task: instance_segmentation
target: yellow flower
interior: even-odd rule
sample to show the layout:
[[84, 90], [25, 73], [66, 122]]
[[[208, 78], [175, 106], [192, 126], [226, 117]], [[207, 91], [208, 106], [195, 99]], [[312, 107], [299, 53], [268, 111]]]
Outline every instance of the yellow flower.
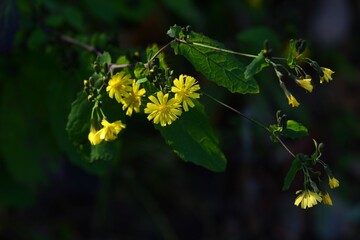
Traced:
[[306, 79], [302, 79], [300, 80], [296, 79], [296, 83], [300, 86], [306, 90], [311, 93], [313, 91], [313, 87], [311, 83], [311, 78], [304, 78]]
[[333, 188], [331, 189], [339, 187], [339, 182], [336, 178], [332, 177], [329, 176], [329, 184], [330, 188]]
[[300, 190], [295, 193], [298, 194], [299, 194], [296, 199], [294, 203], [294, 205], [299, 206], [300, 202], [301, 204], [301, 208], [304, 209], [312, 207], [316, 205], [317, 203], [322, 201], [322, 199], [320, 195], [312, 191], [305, 189], [307, 190]]
[[193, 77], [184, 75], [180, 75], [178, 79], [175, 79], [173, 83], [174, 85], [171, 89], [172, 92], [175, 93], [175, 98], [181, 103], [182, 101], [184, 111], [188, 111], [189, 110], [188, 106], [193, 107], [195, 106], [192, 100], [190, 99], [193, 99], [200, 98], [200, 94], [195, 92], [201, 89], [200, 88], [200, 87], [196, 80]]
[[289, 105], [291, 105], [293, 107], [298, 107], [300, 104], [296, 99], [291, 93], [287, 93], [286, 97], [287, 97]]
[[109, 97], [113, 99], [114, 95], [117, 102], [122, 103], [123, 101], [123, 97], [126, 93], [131, 87], [128, 85], [131, 85], [132, 81], [131, 76], [123, 71], [121, 72], [116, 74], [109, 80], [108, 85], [106, 89], [107, 92], [109, 92]]
[[122, 129], [126, 127], [126, 125], [121, 122], [121, 120], [116, 121], [112, 123], [109, 123], [107, 120], [103, 119], [101, 123], [101, 125], [104, 127], [98, 131], [99, 133], [99, 138], [102, 140], [108, 141], [112, 141], [116, 139], [118, 134]]
[[158, 92], [157, 93], [157, 99], [153, 96], [149, 96], [149, 100], [150, 99], [152, 103], [149, 102], [144, 110], [144, 112], [149, 114], [147, 118], [150, 122], [153, 118], [153, 123], [157, 124], [160, 122], [161, 126], [166, 126], [167, 124], [169, 125], [178, 118], [181, 114], [180, 105], [179, 101], [174, 98], [172, 98], [168, 100], [169, 96], [169, 94], [165, 94], [165, 95], [160, 91]]
[[146, 93], [146, 90], [143, 88], [139, 90], [140, 84], [136, 84], [136, 82], [137, 81], [133, 80], [132, 87], [130, 91], [124, 96], [123, 101], [123, 106], [122, 108], [124, 111], [127, 107], [126, 115], [131, 116], [133, 112], [134, 111], [138, 113], [140, 110], [141, 101], [141, 97]]
[[329, 82], [331, 79], [332, 81], [332, 79], [331, 75], [336, 72], [334, 72], [330, 69], [323, 67], [321, 67], [322, 70], [324, 75], [320, 78], [320, 83], [323, 83], [324, 81]]
[[88, 139], [92, 145], [96, 145], [100, 143], [101, 143], [102, 139], [100, 139], [100, 135], [98, 131], [93, 127], [92, 128], [91, 126], [90, 131], [88, 135]]
[[329, 194], [326, 192], [324, 193], [322, 193], [321, 196], [324, 204], [332, 206], [333, 205], [332, 203], [332, 199], [331, 199]]

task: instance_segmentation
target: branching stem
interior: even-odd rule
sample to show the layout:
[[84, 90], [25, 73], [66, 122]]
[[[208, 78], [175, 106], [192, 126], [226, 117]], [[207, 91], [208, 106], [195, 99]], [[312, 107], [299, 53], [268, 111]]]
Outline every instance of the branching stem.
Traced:
[[227, 108], [253, 123], [262, 128], [268, 132], [272, 134], [272, 135], [284, 148], [291, 156], [295, 158], [295, 155], [277, 135], [272, 133], [267, 127], [258, 121], [249, 117], [232, 107], [220, 101], [206, 93], [203, 93], [204, 95], [208, 97], [214, 101]]

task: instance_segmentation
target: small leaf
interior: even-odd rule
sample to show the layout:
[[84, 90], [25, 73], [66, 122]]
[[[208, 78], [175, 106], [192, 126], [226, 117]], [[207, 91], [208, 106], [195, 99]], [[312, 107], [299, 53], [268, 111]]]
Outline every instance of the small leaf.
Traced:
[[289, 170], [284, 180], [284, 183], [282, 189], [284, 191], [289, 189], [292, 182], [296, 175], [299, 170], [301, 170], [301, 162], [300, 157], [303, 155], [298, 154], [293, 161]]
[[308, 129], [303, 125], [293, 120], [287, 120], [286, 124], [286, 128], [282, 131], [282, 134], [286, 137], [293, 139], [308, 136]]
[[235, 93], [235, 92], [244, 94], [249, 93], [259, 93], [259, 87], [255, 79], [251, 77], [247, 79], [244, 77], [245, 68], [244, 64], [237, 59], [234, 55], [214, 49], [215, 48], [219, 48], [224, 49], [224, 45], [201, 34], [191, 31], [187, 37], [187, 43], [181, 42], [174, 40], [171, 45], [174, 50], [175, 54], [179, 54], [185, 57], [189, 61], [190, 61], [197, 71], [201, 72], [207, 79], [214, 82], [218, 85], [226, 88], [231, 92]]
[[178, 156], [184, 160], [204, 167], [212, 171], [219, 172], [224, 171], [226, 167], [226, 159], [219, 147], [219, 141], [209, 123], [209, 120], [202, 105], [197, 101], [195, 101], [195, 107], [184, 113], [174, 122], [170, 125], [165, 127], [158, 125], [155, 127], [159, 130], [166, 141]]
[[247, 66], [244, 75], [246, 79], [248, 79], [252, 77], [258, 73], [264, 68], [270, 65], [265, 61], [265, 58], [262, 52], [260, 52], [257, 57], [253, 59], [251, 63]]
[[182, 32], [182, 27], [175, 25], [173, 27], [172, 25], [168, 31], [167, 30], [167, 35], [172, 38], [179, 38], [180, 36], [180, 32]]
[[136, 84], [139, 84], [147, 82], [148, 80], [145, 76], [144, 78], [138, 79], [136, 82]]
[[104, 53], [97, 57], [96, 62], [97, 63], [102, 67], [106, 66], [105, 65], [105, 64], [110, 65], [111, 63], [111, 56], [108, 52], [104, 52]]
[[287, 63], [290, 68], [294, 68], [295, 66], [296, 45], [294, 40], [292, 38], [290, 41], [289, 52], [287, 60]]

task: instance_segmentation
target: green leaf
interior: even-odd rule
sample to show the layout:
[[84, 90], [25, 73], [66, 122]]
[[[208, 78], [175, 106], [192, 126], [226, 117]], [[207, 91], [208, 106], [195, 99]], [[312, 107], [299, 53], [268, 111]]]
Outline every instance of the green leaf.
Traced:
[[97, 63], [102, 67], [106, 66], [105, 65], [105, 64], [110, 65], [111, 63], [111, 56], [108, 52], [104, 52], [104, 53], [97, 57], [96, 62]]
[[209, 120], [202, 105], [197, 101], [195, 101], [195, 107], [184, 113], [174, 122], [170, 125], [165, 127], [158, 125], [155, 127], [159, 130], [166, 141], [178, 156], [184, 160], [204, 167], [212, 171], [219, 172], [224, 171], [226, 167], [226, 159], [219, 147], [219, 140], [215, 135], [212, 128], [209, 123]]
[[286, 137], [293, 139], [308, 136], [308, 130], [305, 126], [300, 123], [293, 120], [287, 120], [286, 124], [286, 128], [282, 131], [282, 134]]
[[284, 180], [284, 183], [282, 189], [284, 191], [289, 189], [292, 182], [296, 175], [299, 170], [301, 170], [301, 162], [300, 158], [302, 157], [302, 154], [298, 154], [293, 161], [289, 170]]
[[[231, 92], [235, 93], [235, 92], [244, 94], [249, 93], [259, 93], [259, 87], [255, 79], [251, 77], [247, 79], [244, 77], [245, 68], [244, 64], [237, 59], [234, 55], [214, 49], [215, 48], [225, 49], [222, 44], [203, 35], [195, 32], [190, 32], [185, 43], [174, 40], [171, 45], [174, 50], [175, 54], [179, 54], [183, 56], [192, 63], [196, 70], [204, 74], [206, 78], [220, 86], [227, 88]], [[175, 30], [171, 30], [171, 35], [176, 34]], [[205, 45], [210, 46], [210, 48], [204, 46]], [[203, 45], [199, 46], [199, 44]]]
[[[88, 102], [85, 92], [81, 92], [71, 106], [71, 109], [66, 127], [70, 139], [77, 149], [82, 159], [75, 159], [76, 163], [88, 171], [100, 175], [105, 174], [109, 168], [115, 165], [119, 158], [121, 149], [119, 140], [112, 142], [104, 142], [98, 145], [94, 146], [91, 145], [88, 140], [88, 135], [90, 127], [90, 119], [92, 107], [92, 104]], [[103, 99], [104, 105], [104, 111], [110, 121], [116, 120], [123, 117], [124, 114], [118, 104], [112, 99], [106, 97]], [[104, 161], [97, 161], [102, 160]]]
[[70, 139], [76, 147], [83, 144], [87, 142], [87, 134], [89, 133], [90, 125], [90, 118], [92, 109], [92, 105], [87, 99], [86, 95], [83, 91], [77, 96], [76, 100], [72, 103], [70, 112], [68, 117], [68, 121], [66, 126], [66, 130], [68, 133]]
[[294, 40], [292, 38], [290, 41], [289, 55], [288, 53], [287, 63], [290, 68], [294, 68], [295, 66], [296, 49], [296, 45]]
[[173, 27], [172, 25], [168, 31], [167, 30], [167, 35], [172, 38], [179, 38], [180, 36], [181, 31], [182, 33], [182, 27], [175, 25]]
[[270, 65], [265, 61], [265, 58], [262, 52], [263, 51], [261, 51], [256, 58], [253, 59], [251, 63], [247, 66], [244, 74], [246, 79], [247, 79], [251, 78], [258, 73], [264, 68]]

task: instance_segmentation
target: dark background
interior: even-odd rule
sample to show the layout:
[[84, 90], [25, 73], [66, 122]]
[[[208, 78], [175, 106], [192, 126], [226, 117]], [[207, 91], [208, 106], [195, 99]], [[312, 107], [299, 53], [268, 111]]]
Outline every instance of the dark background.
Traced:
[[[358, 183], [360, 178], [359, 121], [360, 100], [359, 67], [359, 23], [360, 3], [356, 1], [334, 0], [294, 1], [237, 0], [209, 1], [186, 0], [88, 1], [0, 0], [0, 138], [0, 239], [204, 239], [360, 239], [360, 193]], [[290, 108], [273, 72], [269, 68], [256, 76], [261, 88], [261, 94], [244, 96], [230, 93], [208, 82], [183, 59], [167, 51], [168, 62], [178, 74], [184, 73], [196, 77], [204, 90], [226, 103], [266, 124], [274, 123], [276, 110], [280, 109], [291, 118], [303, 123], [310, 131], [310, 137], [286, 143], [295, 152], [313, 153], [312, 137], [325, 145], [322, 159], [327, 162], [340, 182], [340, 187], [330, 192], [333, 202], [332, 208], [321, 204], [305, 210], [294, 206], [295, 191], [301, 188], [302, 176], [298, 175], [288, 192], [281, 191], [282, 183], [292, 159], [282, 147], [271, 142], [266, 132], [204, 96], [200, 99], [205, 106], [228, 160], [227, 170], [223, 173], [215, 173], [181, 160], [170, 150], [158, 133], [142, 114], [132, 118], [122, 136], [123, 152], [114, 167], [106, 169], [82, 161], [67, 136], [65, 127], [71, 103], [82, 88], [83, 80], [89, 76], [94, 55], [78, 47], [59, 40], [59, 34], [67, 35], [117, 55], [129, 51], [140, 50], [153, 43], [163, 45], [170, 41], [165, 32], [174, 24], [192, 26], [194, 30], [222, 42], [230, 49], [256, 54], [261, 50], [263, 39], [268, 38], [276, 56], [285, 56], [290, 38], [302, 38], [308, 41], [308, 56], [334, 71], [333, 80], [328, 84], [316, 85], [313, 93], [309, 94], [295, 86], [288, 86], [301, 104], [297, 109]], [[243, 59], [246, 65], [250, 59]]]

